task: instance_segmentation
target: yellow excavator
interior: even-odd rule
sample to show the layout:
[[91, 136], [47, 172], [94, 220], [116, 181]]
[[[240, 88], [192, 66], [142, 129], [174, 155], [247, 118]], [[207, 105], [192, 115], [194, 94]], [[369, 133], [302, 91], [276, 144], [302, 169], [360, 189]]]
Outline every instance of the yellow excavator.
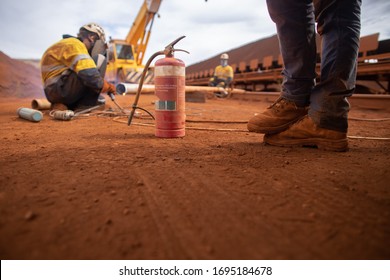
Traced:
[[[129, 32], [124, 40], [114, 39], [110, 39], [108, 49], [108, 63], [106, 71], [106, 79], [110, 82], [116, 84], [124, 82], [129, 83], [138, 83], [142, 73], [144, 66], [142, 63], [149, 39], [154, 20], [155, 17], [159, 9], [162, 0], [145, 0]], [[150, 82], [153, 78], [153, 72], [150, 71], [145, 79], [145, 83]]]

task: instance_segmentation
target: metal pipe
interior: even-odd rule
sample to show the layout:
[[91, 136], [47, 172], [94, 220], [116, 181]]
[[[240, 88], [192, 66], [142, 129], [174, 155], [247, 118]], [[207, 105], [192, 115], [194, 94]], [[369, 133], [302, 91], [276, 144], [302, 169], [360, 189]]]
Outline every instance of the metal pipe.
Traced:
[[[245, 92], [244, 90], [236, 89], [231, 90], [222, 88], [222, 87], [199, 86], [185, 86], [185, 91], [188, 92], [204, 91], [205, 92], [218, 92], [227, 91], [233, 93], [241, 93]], [[126, 95], [127, 94], [132, 94], [137, 93], [138, 89], [138, 84], [122, 83], [121, 83], [116, 86], [116, 90], [118, 94]], [[155, 91], [155, 86], [153, 85], [147, 84], [142, 86], [142, 90], [141, 88], [142, 93], [151, 93]]]
[[51, 103], [46, 99], [33, 99], [31, 103], [31, 107], [34, 109], [39, 110], [47, 110], [51, 108]]

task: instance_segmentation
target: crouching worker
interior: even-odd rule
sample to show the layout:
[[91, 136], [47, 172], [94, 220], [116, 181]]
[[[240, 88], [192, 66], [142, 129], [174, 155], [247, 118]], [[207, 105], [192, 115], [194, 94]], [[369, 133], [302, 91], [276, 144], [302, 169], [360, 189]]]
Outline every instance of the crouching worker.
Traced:
[[77, 38], [64, 34], [63, 39], [48, 48], [41, 59], [41, 72], [44, 89], [46, 97], [52, 104], [52, 110], [64, 110], [68, 109], [72, 110], [83, 109], [105, 103], [105, 99], [99, 93], [116, 94], [115, 86], [104, 80], [105, 73], [107, 62], [105, 55], [107, 47], [106, 43], [104, 30], [98, 25], [94, 23], [89, 23], [80, 28]]
[[227, 88], [229, 87], [233, 79], [233, 71], [232, 67], [228, 64], [228, 58], [229, 60], [228, 54], [224, 53], [225, 54], [222, 54], [220, 58], [221, 60], [221, 64], [216, 67], [214, 72], [214, 76], [210, 79], [209, 86], [211, 86]]
[[229, 87], [233, 79], [233, 71], [232, 67], [228, 65], [228, 58], [229, 60], [228, 54], [224, 53], [225, 54], [222, 54], [220, 58], [221, 60], [221, 64], [216, 67], [214, 71], [214, 76], [210, 79], [209, 84], [209, 86], [211, 86], [223, 88], [223, 90], [219, 92], [215, 92], [214, 95], [220, 98], [228, 97], [228, 93], [225, 89]]

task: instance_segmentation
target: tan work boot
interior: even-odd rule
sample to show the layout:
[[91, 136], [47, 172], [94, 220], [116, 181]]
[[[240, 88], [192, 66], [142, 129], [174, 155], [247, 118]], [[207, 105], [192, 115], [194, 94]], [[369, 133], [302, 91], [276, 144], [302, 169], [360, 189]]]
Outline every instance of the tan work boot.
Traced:
[[334, 151], [343, 152], [348, 150], [348, 146], [347, 133], [322, 128], [317, 126], [309, 116], [305, 116], [302, 120], [298, 121], [285, 131], [275, 134], [266, 134], [264, 137], [264, 143], [277, 146], [289, 147], [300, 146], [315, 146], [319, 149]]
[[248, 122], [247, 127], [250, 132], [264, 133], [268, 134], [277, 133], [287, 129], [289, 126], [307, 114], [307, 107], [297, 107], [294, 102], [286, 100], [280, 96], [275, 102], [262, 113], [258, 114], [251, 118]]

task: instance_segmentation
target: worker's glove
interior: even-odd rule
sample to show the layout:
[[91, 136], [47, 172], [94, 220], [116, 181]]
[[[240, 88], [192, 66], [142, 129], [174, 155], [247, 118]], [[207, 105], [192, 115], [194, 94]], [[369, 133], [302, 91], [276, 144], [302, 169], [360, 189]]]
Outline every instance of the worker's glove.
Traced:
[[101, 93], [113, 94], [115, 95], [116, 93], [116, 89], [115, 85], [110, 83], [105, 80], [104, 79], [103, 89], [102, 87]]

